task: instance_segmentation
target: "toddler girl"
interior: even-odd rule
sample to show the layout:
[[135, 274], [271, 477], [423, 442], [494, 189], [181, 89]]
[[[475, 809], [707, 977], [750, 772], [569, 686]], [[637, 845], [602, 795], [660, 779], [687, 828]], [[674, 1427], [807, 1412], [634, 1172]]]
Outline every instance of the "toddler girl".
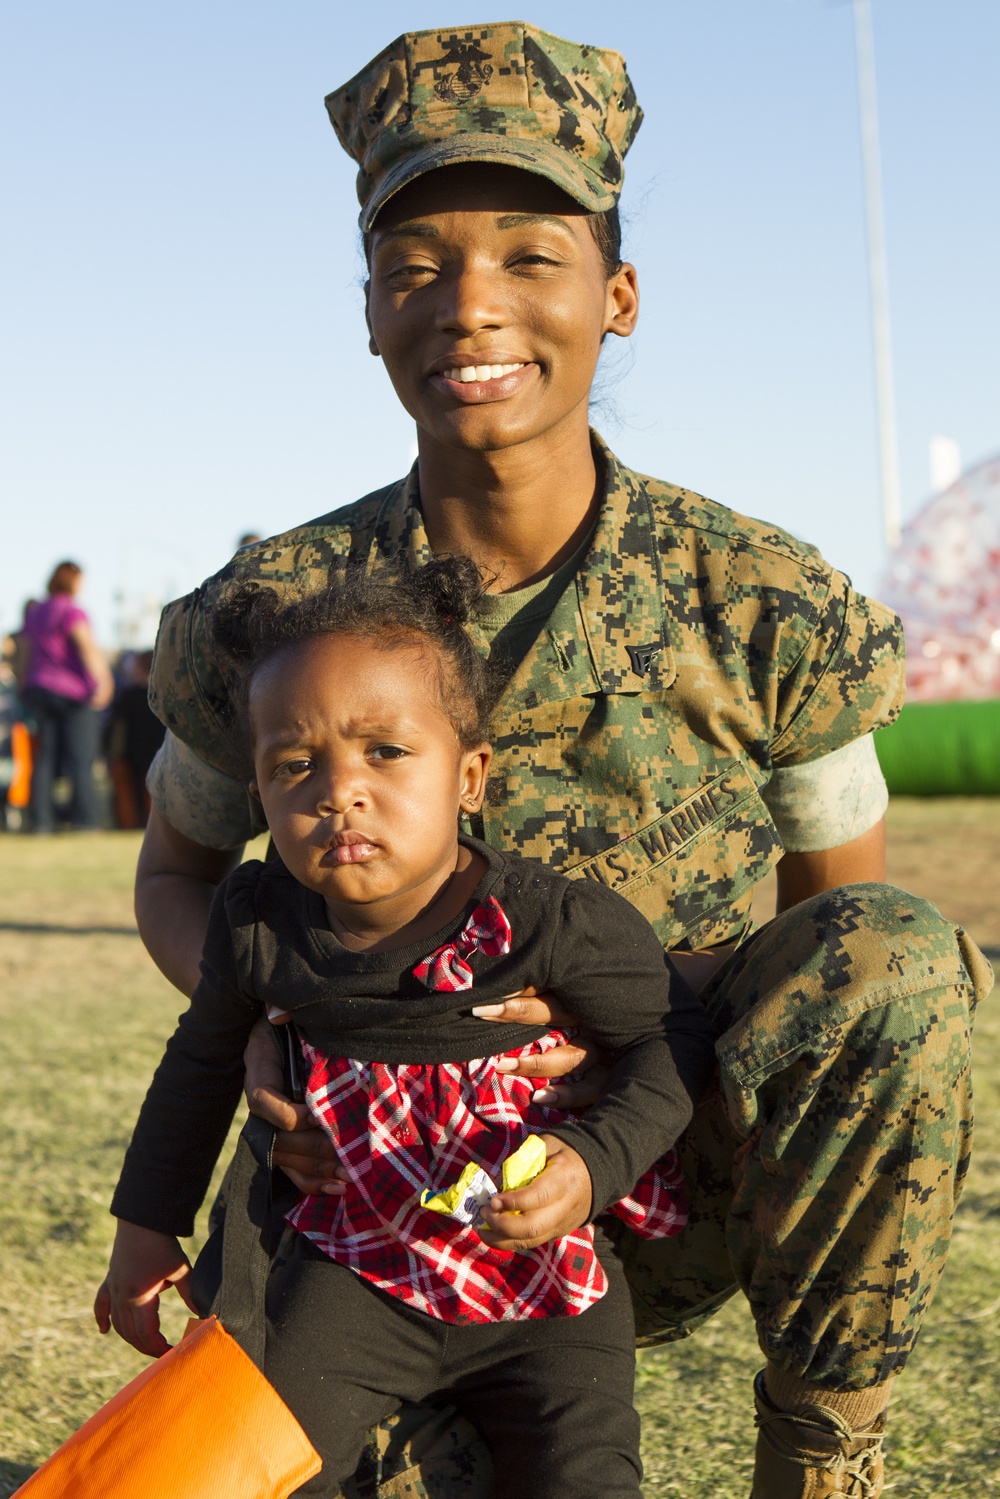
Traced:
[[[172, 1283], [186, 1291], [187, 1261], [175, 1235], [189, 1233], [241, 1093], [243, 1047], [260, 1013], [289, 1012], [303, 1040], [307, 1105], [333, 1139], [350, 1180], [342, 1194], [303, 1196], [289, 1215], [295, 1247], [269, 1280], [266, 1372], [323, 1456], [323, 1472], [297, 1492], [331, 1496], [355, 1468], [367, 1429], [405, 1400], [445, 1396], [468, 1414], [492, 1450], [500, 1499], [639, 1495], [638, 1420], [633, 1409], [634, 1343], [629, 1292], [599, 1222], [609, 1209], [652, 1238], [684, 1227], [683, 1186], [671, 1147], [687, 1122], [714, 1055], [702, 1009], [673, 973], [651, 928], [631, 906], [598, 883], [573, 881], [458, 832], [458, 817], [480, 809], [491, 753], [487, 738], [494, 676], [463, 628], [473, 615], [480, 579], [472, 562], [451, 557], [412, 571], [368, 576], [352, 571], [330, 591], [288, 604], [270, 589], [244, 587], [216, 617], [213, 629], [234, 664], [252, 794], [261, 800], [279, 859], [242, 864], [217, 891], [199, 986], [168, 1047], [140, 1115], [112, 1207], [120, 1222], [107, 1285], [112, 1322], [123, 1337], [146, 1350], [158, 1331], [157, 1296]], [[611, 1079], [604, 1099], [577, 1119], [533, 1102], [534, 1084], [509, 1072], [519, 1059], [565, 1039], [543, 1027], [512, 1023], [489, 1028], [490, 1044], [502, 1054], [481, 1058], [486, 1030], [474, 1010], [528, 986], [555, 997], [611, 1056]], [[490, 1194], [477, 1223], [434, 1210], [470, 1165], [500, 1184], [505, 1161], [533, 1134], [543, 1141], [546, 1167], [529, 1186]]]

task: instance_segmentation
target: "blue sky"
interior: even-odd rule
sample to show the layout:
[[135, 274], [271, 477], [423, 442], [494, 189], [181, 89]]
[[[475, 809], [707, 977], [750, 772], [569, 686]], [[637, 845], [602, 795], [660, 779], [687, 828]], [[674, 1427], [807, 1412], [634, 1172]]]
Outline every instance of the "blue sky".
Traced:
[[[188, 589], [226, 560], [242, 530], [279, 531], [396, 478], [408, 465], [414, 434], [364, 336], [352, 166], [327, 123], [322, 98], [402, 30], [494, 18], [502, 12], [393, 0], [364, 8], [317, 0], [174, 0], [170, 6], [36, 1], [8, 10], [0, 45], [0, 127], [7, 145], [2, 173], [0, 392], [6, 428], [0, 459], [4, 546], [0, 550], [0, 622], [9, 628], [57, 559], [71, 555], [88, 568], [87, 602], [104, 643], [113, 643], [118, 593], [151, 604]], [[851, 6], [814, 0], [678, 0], [614, 7], [583, 0], [538, 0], [525, 14], [539, 26], [624, 52], [647, 118], [626, 166], [626, 252], [639, 266], [644, 303], [638, 335], [608, 360], [595, 422], [629, 464], [778, 523], [815, 542], [863, 588], [874, 589], [883, 565]], [[1000, 449], [1000, 97], [995, 82], [1000, 16], [995, 0], [873, 0], [904, 516], [927, 497], [927, 442], [937, 432], [956, 438], [968, 464]]]

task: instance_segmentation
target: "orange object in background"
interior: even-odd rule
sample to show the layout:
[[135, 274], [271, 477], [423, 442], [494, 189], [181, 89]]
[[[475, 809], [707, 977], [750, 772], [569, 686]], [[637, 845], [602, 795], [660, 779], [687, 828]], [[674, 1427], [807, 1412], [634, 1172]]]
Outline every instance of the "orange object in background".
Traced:
[[29, 805], [33, 757], [32, 752], [31, 737], [26, 725], [16, 721], [11, 727], [11, 753], [13, 761], [13, 776], [7, 792], [7, 805], [21, 811]]
[[201, 1499], [283, 1499], [321, 1470], [322, 1462], [282, 1399], [214, 1315], [203, 1321], [191, 1320], [184, 1340], [144, 1370], [90, 1419], [16, 1492], [18, 1499]]

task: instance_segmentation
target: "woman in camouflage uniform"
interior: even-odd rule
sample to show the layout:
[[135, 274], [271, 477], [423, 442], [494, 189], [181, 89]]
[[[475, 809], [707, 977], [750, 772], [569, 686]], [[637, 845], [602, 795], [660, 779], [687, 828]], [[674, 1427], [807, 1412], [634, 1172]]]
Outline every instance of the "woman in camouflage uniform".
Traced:
[[[718, 1075], [683, 1140], [692, 1221], [681, 1238], [648, 1243], [620, 1234], [643, 1343], [683, 1337], [739, 1287], [749, 1300], [766, 1364], [755, 1384], [758, 1437], [753, 1499], [881, 1492], [883, 1411], [943, 1265], [970, 1141], [969, 1023], [990, 971], [971, 943], [924, 903], [884, 885], [884, 791], [869, 732], [893, 718], [903, 695], [899, 622], [799, 541], [688, 492], [627, 470], [587, 428], [588, 396], [603, 338], [630, 335], [639, 310], [635, 269], [620, 261], [617, 210], [623, 158], [642, 118], [621, 57], [513, 23], [402, 36], [326, 102], [340, 141], [359, 163], [371, 343], [418, 428], [420, 456], [409, 477], [315, 522], [241, 551], [224, 571], [164, 613], [150, 699], [170, 732], [149, 781], [154, 805], [136, 883], [140, 930], [157, 963], [186, 992], [192, 991], [212, 890], [257, 828], [226, 749], [227, 675], [210, 647], [205, 610], [248, 577], [297, 592], [329, 581], [352, 557], [375, 569], [397, 553], [467, 552], [497, 578], [480, 645], [504, 654], [510, 678], [497, 720], [489, 802], [473, 832], [573, 875], [613, 885], [642, 911], [698, 986], [717, 1035]], [[373, 1435], [355, 1493], [488, 1496], [492, 1484], [481, 1446], [446, 1412], [407, 1408]], [[288, 1128], [275, 1157], [301, 1186], [344, 1190], [321, 1135]], [[303, 1122], [279, 1090], [266, 1045], [248, 1057], [252, 1105], [282, 1127]], [[780, 915], [752, 936], [748, 914], [753, 886], [777, 863]], [[501, 1010], [542, 1024], [558, 1017], [542, 996], [521, 995]], [[553, 1078], [591, 1062], [585, 1041], [544, 1064]], [[550, 1084], [564, 1103], [587, 1101], [601, 1074], [594, 1066], [580, 1085]], [[525, 1216], [524, 1243], [546, 1238], [545, 1212]]]

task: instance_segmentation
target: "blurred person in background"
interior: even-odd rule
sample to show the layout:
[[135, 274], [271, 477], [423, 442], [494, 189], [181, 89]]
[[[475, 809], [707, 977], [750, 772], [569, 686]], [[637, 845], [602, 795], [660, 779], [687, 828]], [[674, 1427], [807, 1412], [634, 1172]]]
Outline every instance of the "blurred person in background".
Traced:
[[147, 650], [133, 655], [123, 665], [125, 669], [120, 681], [104, 737], [104, 747], [115, 796], [115, 816], [117, 827], [124, 829], [145, 827], [150, 803], [146, 785], [147, 772], [165, 735], [165, 729], [150, 708], [147, 695], [153, 652]]
[[27, 664], [28, 656], [28, 647], [26, 631], [27, 622], [31, 614], [38, 606], [38, 599], [28, 598], [23, 605], [21, 625], [10, 636], [13, 654], [11, 658], [14, 672], [18, 681], [22, 685]]
[[30, 737], [16, 677], [17, 635], [4, 636], [0, 649], [0, 807], [2, 811], [2, 827], [15, 832], [21, 827], [22, 814], [27, 805], [31, 766]]
[[75, 562], [59, 562], [47, 585], [47, 598], [26, 613], [18, 650], [18, 675], [25, 705], [35, 723], [36, 739], [30, 798], [31, 825], [35, 833], [52, 833], [55, 829], [54, 784], [58, 770], [64, 773], [73, 785], [69, 816], [71, 825], [85, 830], [99, 825], [99, 812], [93, 773], [99, 734], [97, 713], [109, 705], [115, 691], [112, 675], [104, 655], [95, 644], [88, 617], [76, 600], [83, 584], [83, 571]]

